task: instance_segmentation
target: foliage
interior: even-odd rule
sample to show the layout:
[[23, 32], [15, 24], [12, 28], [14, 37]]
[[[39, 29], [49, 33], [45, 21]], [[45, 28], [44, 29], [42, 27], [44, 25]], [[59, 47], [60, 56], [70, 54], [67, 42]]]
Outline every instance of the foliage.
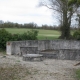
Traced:
[[76, 31], [75, 31], [73, 35], [73, 38], [77, 40], [80, 40], [80, 30]]
[[21, 35], [19, 34], [12, 34], [11, 41], [17, 41], [21, 40]]
[[1, 20], [0, 21], [0, 28], [36, 28], [37, 26], [37, 24], [33, 23], [20, 24], [11, 22], [5, 22]]
[[28, 37], [26, 38], [29, 40], [33, 40], [37, 39], [38, 33], [38, 31], [34, 30], [30, 30], [32, 31], [28, 31], [27, 34]]
[[69, 0], [68, 6], [69, 5], [74, 5], [74, 4], [78, 6], [80, 5], [80, 0]]
[[27, 40], [36, 40], [37, 39], [38, 31], [34, 30], [32, 30], [22, 34], [12, 34], [5, 30], [6, 29], [1, 29], [0, 32], [0, 48], [4, 48], [2, 49], [6, 48], [6, 42], [9, 41], [14, 41]]
[[11, 38], [11, 33], [7, 32], [5, 29], [1, 29], [0, 32], [0, 48], [4, 48], [6, 46], [6, 42], [10, 40]]

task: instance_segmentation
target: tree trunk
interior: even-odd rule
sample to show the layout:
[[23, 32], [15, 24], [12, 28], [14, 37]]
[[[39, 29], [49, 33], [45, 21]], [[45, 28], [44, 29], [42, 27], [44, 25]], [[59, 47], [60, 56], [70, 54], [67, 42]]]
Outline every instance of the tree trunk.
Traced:
[[68, 20], [65, 14], [64, 15], [63, 26], [62, 25], [61, 32], [61, 38], [64, 39], [70, 39], [71, 34], [70, 33], [70, 26], [71, 22], [68, 22]]
[[70, 39], [70, 35], [71, 37], [70, 32], [71, 19], [71, 15], [68, 19], [67, 14], [67, 5], [63, 4], [64, 5], [63, 12], [63, 24], [61, 30], [61, 34], [60, 38], [63, 39]]
[[78, 27], [80, 31], [80, 14], [79, 16], [79, 22], [78, 25], [79, 23]]

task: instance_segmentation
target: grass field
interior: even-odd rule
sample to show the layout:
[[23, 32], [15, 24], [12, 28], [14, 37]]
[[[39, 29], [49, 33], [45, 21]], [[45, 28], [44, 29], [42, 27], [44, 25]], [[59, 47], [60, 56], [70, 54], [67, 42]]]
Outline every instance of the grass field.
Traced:
[[[60, 31], [54, 30], [50, 30], [38, 29], [34, 29], [37, 30], [39, 32], [37, 37], [38, 37], [39, 40], [43, 40], [48, 39], [49, 40], [58, 39], [58, 38], [60, 35], [61, 34]], [[30, 30], [32, 29], [20, 28], [5, 28], [7, 31], [13, 34], [19, 33], [20, 34], [21, 34]], [[71, 31], [71, 34], [75, 33], [73, 32], [75, 31]]]
[[[39, 29], [35, 29], [39, 32], [38, 35], [38, 39], [41, 40], [47, 39], [50, 40], [56, 39], [60, 36], [60, 32], [56, 30], [47, 30]], [[13, 34], [19, 33], [20, 34], [21, 34], [30, 30], [32, 29], [20, 28], [5, 28], [7, 31]]]

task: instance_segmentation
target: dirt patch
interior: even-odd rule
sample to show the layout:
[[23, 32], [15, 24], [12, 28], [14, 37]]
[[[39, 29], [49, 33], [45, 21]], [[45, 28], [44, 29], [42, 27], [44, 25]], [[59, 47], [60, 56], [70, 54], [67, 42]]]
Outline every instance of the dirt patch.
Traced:
[[3, 57], [1, 54], [0, 59], [0, 78], [1, 76], [0, 80], [76, 80], [75, 75], [75, 70], [79, 68], [80, 68], [80, 64], [79, 66], [74, 66], [75, 64], [79, 62], [79, 61], [63, 60], [47, 59], [44, 60], [40, 62], [35, 61], [33, 62], [28, 61], [24, 61], [23, 62], [22, 57], [14, 56], [10, 56], [6, 55], [6, 57]]
[[2, 68], [0, 65], [0, 80], [20, 80], [20, 79], [25, 77], [29, 75], [30, 73], [28, 69], [23, 66], [19, 65], [8, 66], [4, 65]]

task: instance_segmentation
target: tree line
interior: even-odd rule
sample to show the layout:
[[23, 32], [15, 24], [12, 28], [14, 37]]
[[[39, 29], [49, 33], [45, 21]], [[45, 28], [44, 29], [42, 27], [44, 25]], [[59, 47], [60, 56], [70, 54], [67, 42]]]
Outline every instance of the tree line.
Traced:
[[[26, 28], [35, 29], [39, 29], [52, 30], [61, 30], [61, 25], [56, 26], [56, 25], [51, 26], [53, 25], [50, 25], [45, 24], [40, 26], [39, 26], [35, 23], [31, 22], [33, 23], [26, 23], [22, 24], [10, 22], [9, 21], [5, 22], [1, 20], [0, 21], [0, 28]], [[73, 27], [71, 27], [72, 30], [76, 29], [77, 30], [79, 28]]]

